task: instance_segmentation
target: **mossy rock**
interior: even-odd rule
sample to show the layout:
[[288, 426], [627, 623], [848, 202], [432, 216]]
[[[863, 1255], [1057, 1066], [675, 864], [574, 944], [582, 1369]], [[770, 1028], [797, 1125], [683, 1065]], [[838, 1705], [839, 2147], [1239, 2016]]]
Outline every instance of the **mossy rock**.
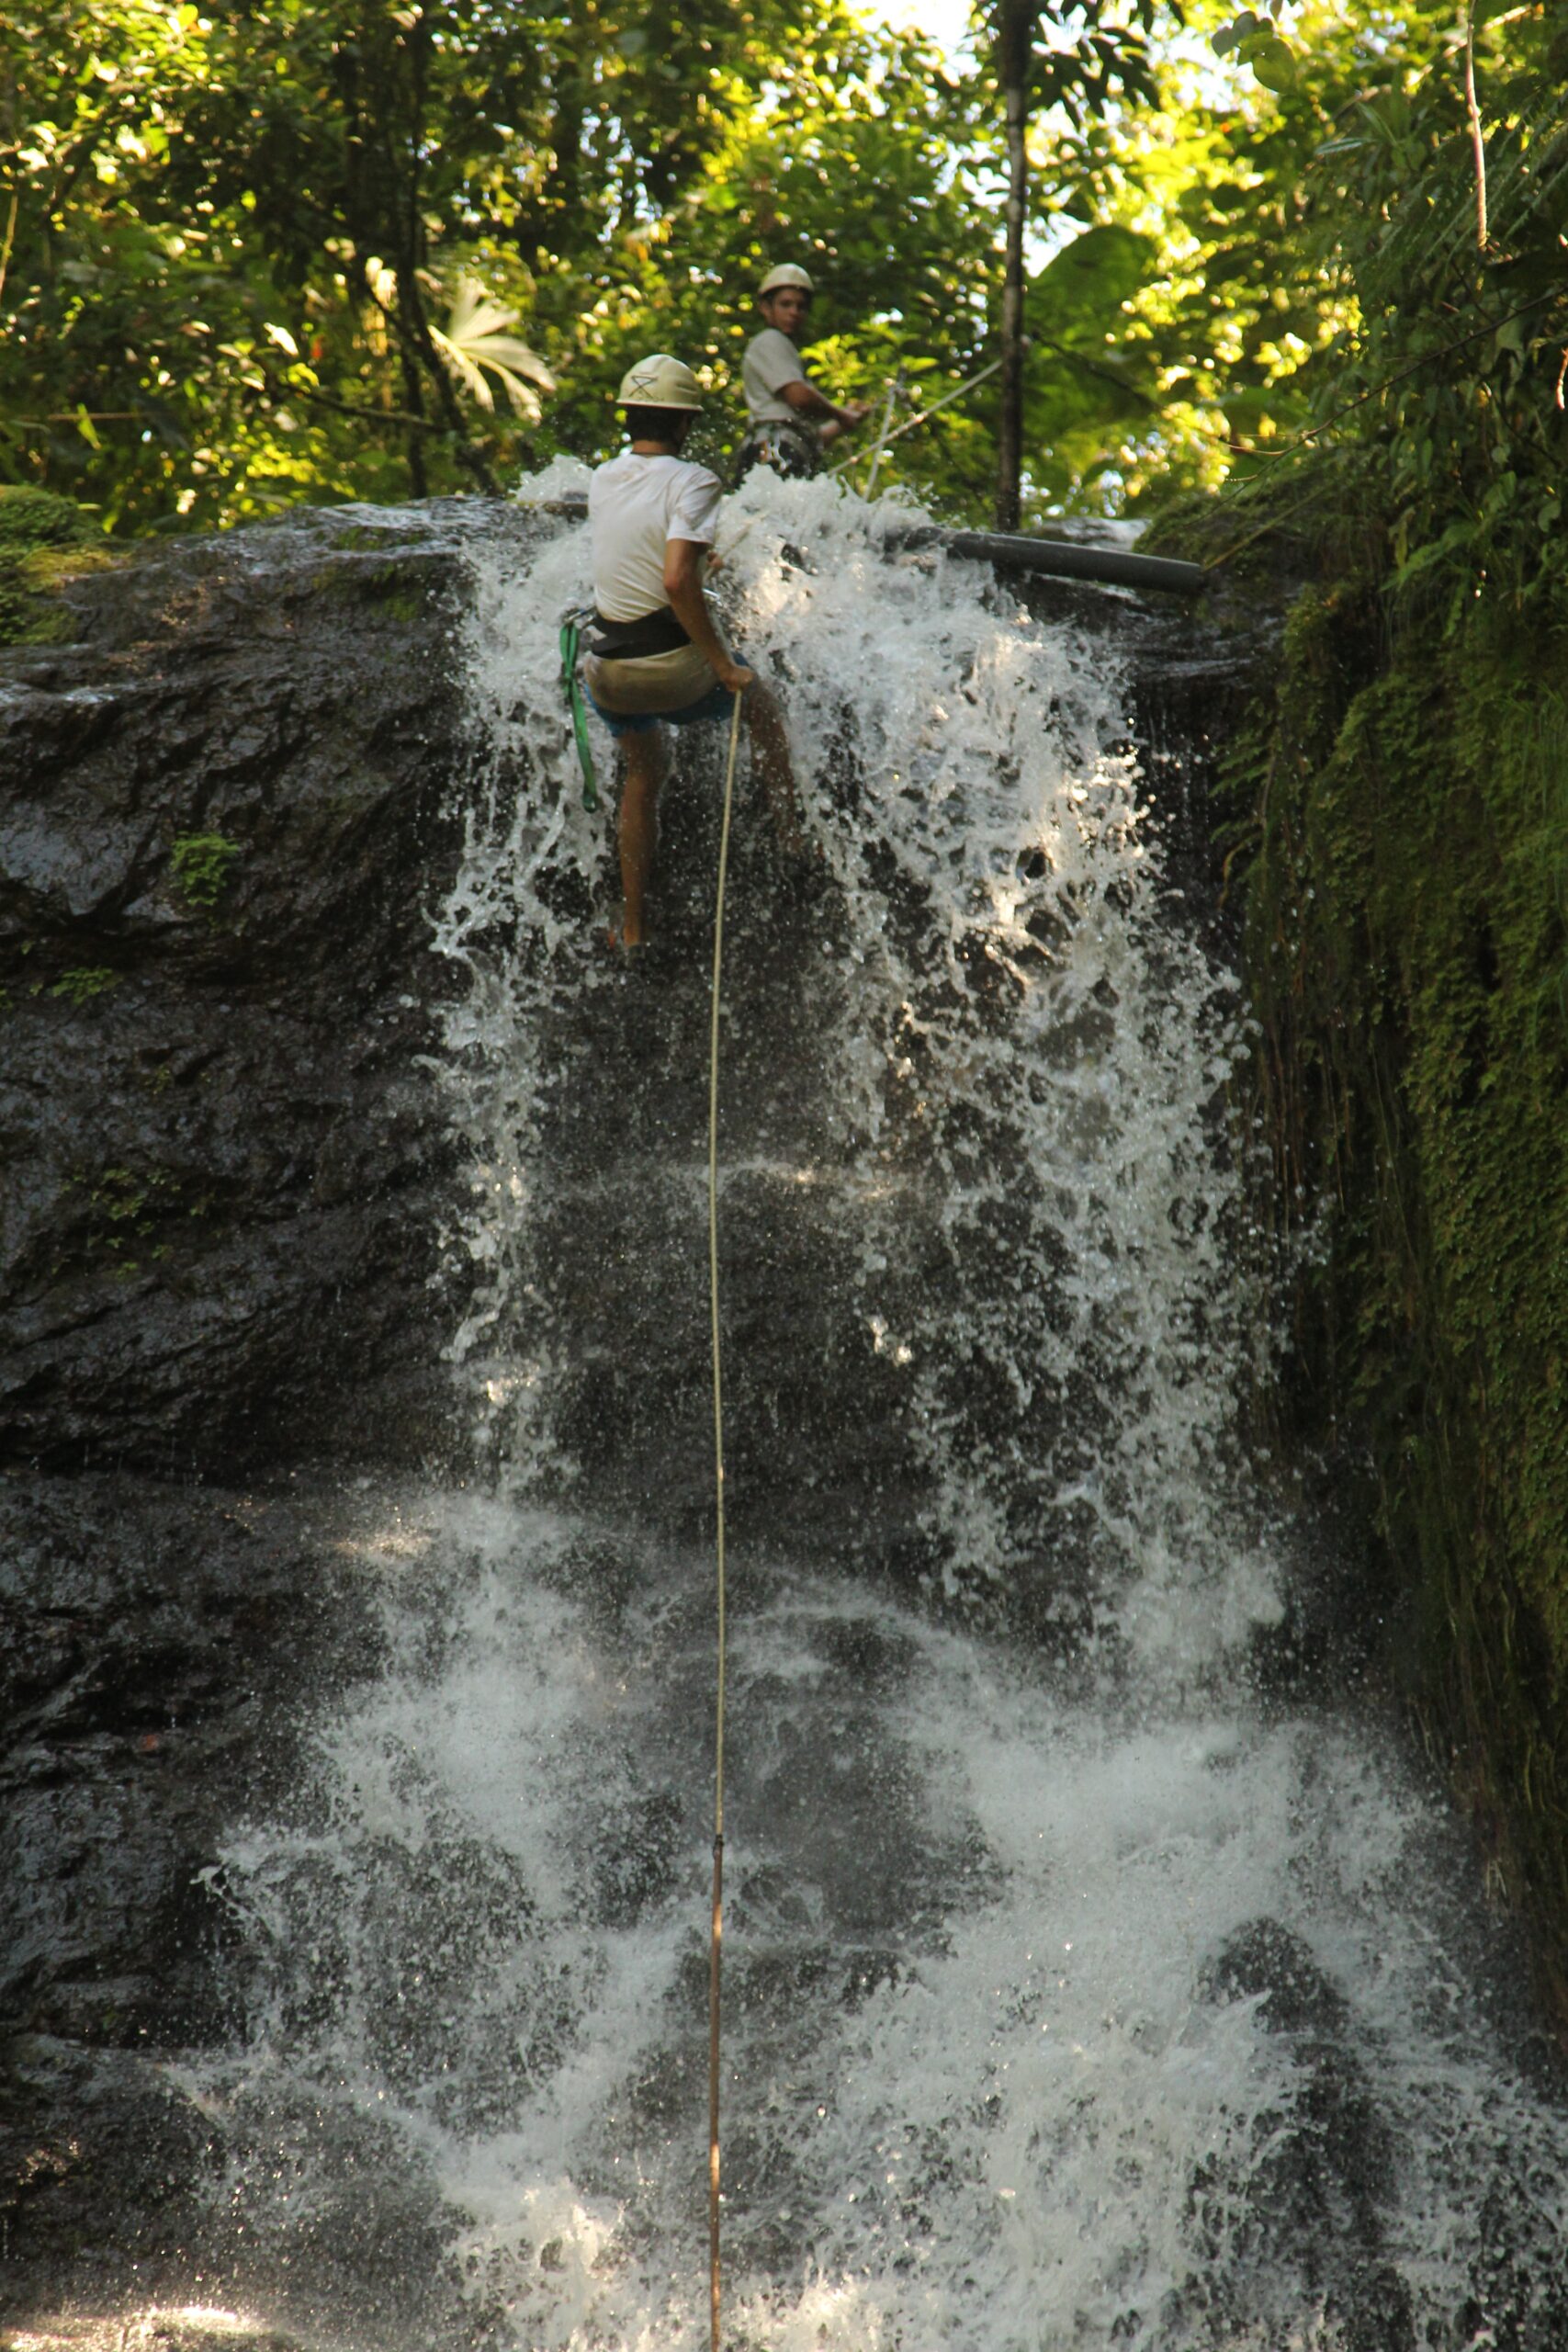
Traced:
[[59, 599], [59, 592], [73, 579], [113, 563], [117, 559], [98, 542], [90, 520], [70, 501], [31, 487], [0, 488], [0, 645], [69, 642], [76, 636], [73, 616]]
[[94, 537], [94, 526], [72, 501], [43, 490], [28, 486], [0, 487], [0, 548], [24, 550], [77, 546]]
[[1243, 961], [1258, 1028], [1258, 1108], [1279, 1174], [1276, 1215], [1314, 1199], [1325, 1216], [1321, 1245], [1299, 1263], [1290, 1311], [1292, 1391], [1309, 1444], [1365, 1446], [1399, 1592], [1398, 1664], [1438, 1752], [1448, 1752], [1493, 1873], [1528, 1917], [1548, 1999], [1568, 2031], [1568, 614], [1476, 597], [1452, 624], [1438, 610], [1390, 613], [1384, 581], [1365, 573], [1307, 585], [1290, 610], [1272, 680], [1227, 753], [1230, 870], [1243, 895]]
[[[380, 622], [417, 623], [428, 612], [432, 593], [431, 566], [422, 555], [394, 554], [370, 563], [327, 561], [319, 567], [310, 584], [316, 596], [363, 607]], [[373, 540], [368, 533], [355, 546], [352, 533], [341, 533], [333, 538], [334, 554], [358, 554], [385, 548], [384, 534]]]

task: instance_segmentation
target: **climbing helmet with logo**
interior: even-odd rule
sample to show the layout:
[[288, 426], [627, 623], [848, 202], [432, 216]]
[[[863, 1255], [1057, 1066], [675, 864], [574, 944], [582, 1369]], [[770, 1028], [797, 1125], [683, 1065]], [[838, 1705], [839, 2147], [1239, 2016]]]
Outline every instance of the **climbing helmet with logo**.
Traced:
[[768, 272], [758, 289], [758, 299], [788, 288], [797, 289], [809, 296], [815, 292], [813, 281], [805, 269], [794, 264], [783, 264], [775, 266]]
[[623, 407], [644, 407], [701, 412], [703, 395], [695, 375], [684, 363], [668, 354], [657, 353], [637, 361], [625, 375], [618, 391], [616, 404]]

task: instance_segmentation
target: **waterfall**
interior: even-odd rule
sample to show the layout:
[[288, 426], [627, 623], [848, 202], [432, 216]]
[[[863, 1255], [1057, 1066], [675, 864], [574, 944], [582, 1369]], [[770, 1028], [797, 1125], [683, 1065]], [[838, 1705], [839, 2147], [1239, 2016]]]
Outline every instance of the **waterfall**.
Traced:
[[[936, 2345], [959, 2352], [1568, 2343], [1562, 2256], [1568, 2127], [1529, 2058], [1461, 1839], [1391, 1725], [1289, 1664], [1288, 1606], [1305, 1531], [1264, 1487], [1237, 1421], [1272, 1344], [1229, 1084], [1246, 1047], [1244, 1008], [1172, 886], [1128, 733], [1126, 680], [1105, 634], [1034, 619], [979, 566], [885, 547], [886, 514], [836, 489], [754, 476], [727, 512], [722, 596], [739, 639], [785, 703], [813, 854], [788, 865], [751, 797], [739, 808], [724, 1020], [723, 1223], [733, 1533], [725, 2128], [730, 2336], [771, 2352]], [[465, 654], [476, 749], [460, 875], [434, 928], [452, 977], [440, 1065], [466, 1188], [446, 1244], [468, 1305], [449, 1346], [482, 1465], [466, 1487], [410, 1485], [359, 1547], [382, 1629], [380, 1665], [311, 1724], [307, 1779], [235, 1831], [221, 1873], [240, 1929], [246, 2034], [197, 2085], [230, 2116], [234, 2272], [336, 2342], [656, 2351], [696, 2343], [705, 2320], [705, 1873], [713, 1645], [703, 1185], [706, 959], [722, 732], [682, 737], [668, 797], [649, 968], [623, 972], [603, 937], [615, 869], [604, 823], [581, 808], [558, 682], [553, 616], [584, 595], [586, 537], [549, 505], [582, 476], [563, 465], [525, 487], [532, 516], [476, 547]]]

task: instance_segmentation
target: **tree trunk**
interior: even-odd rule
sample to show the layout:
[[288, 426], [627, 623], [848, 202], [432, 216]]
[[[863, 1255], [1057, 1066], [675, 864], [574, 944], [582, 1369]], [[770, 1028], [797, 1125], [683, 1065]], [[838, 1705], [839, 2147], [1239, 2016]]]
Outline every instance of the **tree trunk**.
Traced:
[[[429, 494], [423, 433], [417, 424], [410, 424], [405, 435], [405, 451], [412, 498], [423, 499]], [[400, 353], [407, 410], [416, 420], [423, 417], [424, 406], [419, 368], [405, 346]]]
[[1001, 322], [1001, 397], [995, 516], [997, 529], [1010, 532], [1019, 529], [1022, 436], [1022, 374], [1024, 349], [1024, 232], [1028, 188], [1027, 128], [1033, 35], [1038, 13], [1036, 0], [999, 0], [996, 19], [998, 76], [1004, 100], [1008, 180], [1005, 267]]
[[[435, 414], [446, 423], [456, 458], [487, 495], [501, 496], [501, 486], [480, 446], [469, 439], [466, 421], [447, 370], [432, 339], [421, 280], [429, 254], [422, 190], [422, 160], [429, 132], [427, 90], [430, 38], [429, 19], [420, 16], [405, 44], [409, 80], [400, 119], [389, 116], [378, 126], [389, 198], [388, 222], [396, 243], [391, 260], [398, 296], [388, 321], [398, 339], [413, 414], [426, 413], [423, 390], [431, 392]], [[424, 480], [426, 458], [419, 435], [410, 432], [410, 479]]]

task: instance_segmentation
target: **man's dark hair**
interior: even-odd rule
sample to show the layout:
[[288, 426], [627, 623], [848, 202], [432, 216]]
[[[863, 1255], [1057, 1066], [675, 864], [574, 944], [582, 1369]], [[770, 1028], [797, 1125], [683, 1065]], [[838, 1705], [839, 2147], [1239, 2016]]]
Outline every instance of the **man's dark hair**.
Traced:
[[693, 411], [670, 407], [632, 405], [626, 410], [626, 428], [630, 438], [661, 440], [679, 444], [694, 415]]

